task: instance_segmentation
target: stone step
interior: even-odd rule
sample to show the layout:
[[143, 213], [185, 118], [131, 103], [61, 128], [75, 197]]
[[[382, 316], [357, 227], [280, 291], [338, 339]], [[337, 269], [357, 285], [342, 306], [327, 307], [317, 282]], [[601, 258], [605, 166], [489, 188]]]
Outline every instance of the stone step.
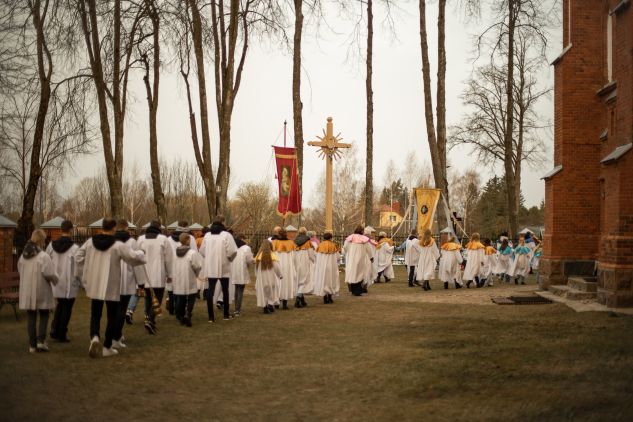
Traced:
[[567, 284], [571, 289], [576, 290], [582, 292], [586, 292], [597, 293], [597, 281], [590, 281], [586, 278], [574, 277], [569, 277], [567, 283]]
[[589, 292], [581, 291], [573, 289], [570, 289], [567, 293], [565, 297], [570, 300], [588, 300], [597, 299], [598, 293], [596, 292]]
[[548, 291], [558, 296], [564, 297], [568, 294], [566, 293], [572, 289], [566, 285], [550, 285], [547, 289], [548, 289]]

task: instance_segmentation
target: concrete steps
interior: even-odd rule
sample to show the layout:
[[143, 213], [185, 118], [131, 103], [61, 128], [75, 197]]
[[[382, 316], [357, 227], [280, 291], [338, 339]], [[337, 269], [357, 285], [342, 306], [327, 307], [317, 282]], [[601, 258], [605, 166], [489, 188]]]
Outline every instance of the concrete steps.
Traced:
[[558, 296], [571, 300], [579, 301], [584, 300], [594, 300], [598, 298], [598, 289], [595, 277], [586, 277], [582, 278], [578, 277], [570, 277], [568, 280], [567, 285], [557, 285], [549, 286], [548, 291]]

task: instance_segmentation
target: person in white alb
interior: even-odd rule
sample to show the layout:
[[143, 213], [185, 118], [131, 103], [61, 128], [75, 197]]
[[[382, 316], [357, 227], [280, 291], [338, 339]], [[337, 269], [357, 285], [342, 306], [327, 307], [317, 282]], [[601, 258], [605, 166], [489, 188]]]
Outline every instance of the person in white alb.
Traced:
[[[190, 234], [189, 224], [188, 221], [180, 220], [176, 229], [168, 237], [168, 241], [175, 255], [176, 250], [181, 244], [179, 239], [181, 234], [184, 233], [188, 235], [190, 239], [189, 246], [190, 244], [190, 249], [197, 251], [198, 250], [194, 236]], [[170, 315], [174, 315], [175, 309], [175, 302], [172, 283], [167, 283], [166, 288], [167, 293], [166, 308]]]
[[202, 267], [202, 257], [198, 252], [190, 247], [191, 238], [188, 233], [184, 232], [179, 235], [179, 245], [176, 249], [175, 255], [176, 255], [173, 265], [173, 280], [172, 280], [175, 304], [175, 313], [176, 317], [181, 324], [191, 328], [192, 324], [192, 315], [198, 291], [197, 281]]
[[[141, 251], [133, 251], [130, 247], [115, 239], [114, 232], [116, 224], [115, 220], [104, 218], [102, 224], [102, 234], [98, 234], [87, 240], [76, 253], [76, 275], [81, 278], [86, 294], [91, 300], [90, 339], [89, 356], [94, 358], [100, 355], [106, 357], [118, 354], [117, 350], [111, 347], [118, 320], [121, 285], [121, 260], [133, 266], [145, 264], [145, 254]], [[100, 325], [104, 302], [107, 309], [107, 324], [105, 334], [105, 340], [102, 347], [100, 340]]]
[[204, 237], [200, 249], [200, 253], [203, 257], [203, 263], [202, 276], [208, 280], [207, 299], [208, 322], [215, 322], [213, 307], [213, 296], [217, 283], [220, 282], [224, 299], [223, 303], [224, 313], [223, 317], [224, 321], [232, 319], [229, 310], [230, 305], [229, 300], [229, 284], [231, 273], [231, 263], [234, 259], [237, 253], [237, 247], [232, 235], [226, 231], [223, 218], [218, 216], [211, 225], [210, 230]]
[[56, 272], [59, 277], [59, 281], [53, 288], [53, 294], [57, 302], [50, 332], [50, 337], [60, 342], [68, 342], [69, 339], [67, 335], [69, 322], [71, 318], [74, 302], [80, 286], [80, 282], [75, 276], [74, 268], [75, 266], [75, 254], [79, 247], [75, 244], [71, 238], [71, 234], [73, 227], [73, 223], [67, 219], [61, 222], [61, 236], [49, 244], [46, 251], [51, 258]]
[[254, 256], [248, 242], [238, 238], [235, 239], [237, 248], [236, 256], [232, 263], [231, 272], [231, 282], [234, 286], [235, 290], [234, 294], [235, 298], [235, 316], [240, 316], [244, 290], [246, 286], [250, 282], [249, 265], [254, 264]]

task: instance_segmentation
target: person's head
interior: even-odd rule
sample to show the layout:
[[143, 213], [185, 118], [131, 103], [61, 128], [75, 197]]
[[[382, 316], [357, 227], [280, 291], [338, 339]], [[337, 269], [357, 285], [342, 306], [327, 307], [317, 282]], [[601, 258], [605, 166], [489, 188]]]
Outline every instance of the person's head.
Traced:
[[364, 229], [363, 233], [365, 236], [373, 238], [375, 233], [375, 229], [372, 228], [374, 227], [368, 226]]
[[413, 236], [417, 236], [418, 234], [417, 228], [416, 230], [415, 228], [411, 230], [410, 235]]
[[212, 224], [221, 224], [223, 225], [225, 221], [225, 219], [223, 215], [216, 215], [212, 222]]
[[184, 246], [189, 246], [190, 244], [190, 235], [187, 233], [181, 233], [179, 236], [179, 242]]
[[160, 230], [161, 226], [160, 221], [156, 220], [152, 220], [149, 225], [149, 227]]
[[506, 249], [508, 246], [509, 245], [508, 240], [507, 238], [504, 238], [501, 243], [501, 247], [502, 249]]
[[298, 230], [298, 234], [301, 235], [307, 235], [308, 232], [307, 231], [306, 227], [300, 227]]
[[287, 239], [287, 233], [286, 229], [282, 228], [280, 228], [278, 232], [278, 235], [280, 239], [285, 240]]
[[519, 245], [524, 245], [525, 243], [525, 235], [521, 234], [522, 235], [519, 235], [518, 241]]
[[102, 231], [106, 234], [112, 234], [114, 231], [117, 224], [117, 223], [114, 219], [108, 218], [104, 218], [102, 224]]
[[272, 231], [274, 235], [279, 235], [279, 233], [281, 229], [281, 227], [279, 226], [275, 226]]
[[378, 238], [379, 240], [387, 237], [387, 236], [386, 232], [382, 231], [378, 234]]
[[272, 268], [273, 266], [271, 247], [271, 242], [267, 241], [263, 241], [260, 247], [260, 255], [261, 253], [260, 259], [257, 264], [262, 270], [267, 270]]
[[426, 229], [424, 232], [423, 236], [423, 240], [424, 242], [428, 242], [430, 241], [432, 237], [432, 233], [430, 229]]
[[123, 219], [119, 219], [117, 222], [116, 229], [118, 231], [127, 231], [129, 224], [127, 220]]
[[331, 240], [333, 237], [333, 233], [329, 231], [326, 231], [323, 236], [323, 239], [326, 240]]
[[354, 233], [354, 234], [358, 234], [362, 235], [364, 230], [364, 227], [361, 225], [359, 225], [355, 228]]
[[179, 227], [183, 228], [187, 228], [189, 225], [188, 221], [184, 220], [181, 220], [177, 223]]
[[486, 237], [483, 241], [484, 246], [491, 246], [491, 239], [487, 238]]
[[472, 241], [478, 241], [476, 242], [480, 241], [480, 234], [475, 232], [476, 233], [472, 233], [471, 238]]
[[203, 236], [211, 230], [207, 227], [204, 227], [202, 230], [202, 234]]
[[524, 237], [526, 241], [530, 239], [532, 238], [530, 237], [532, 237], [530, 232], [526, 232], [524, 236]]
[[306, 235], [311, 238], [314, 238], [312, 237], [316, 236], [316, 232], [311, 230], [312, 231], [307, 231]]
[[39, 248], [43, 249], [45, 245], [46, 237], [46, 233], [41, 229], [37, 229], [32, 232], [32, 234], [30, 240], [32, 243], [36, 244]]
[[68, 220], [63, 220], [61, 224], [61, 230], [64, 235], [69, 235], [71, 232], [73, 228], [73, 224], [72, 221]]

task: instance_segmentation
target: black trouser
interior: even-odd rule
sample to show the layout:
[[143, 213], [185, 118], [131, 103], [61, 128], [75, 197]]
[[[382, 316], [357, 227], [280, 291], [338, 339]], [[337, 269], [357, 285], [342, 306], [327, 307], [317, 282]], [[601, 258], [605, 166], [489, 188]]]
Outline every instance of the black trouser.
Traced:
[[235, 303], [235, 311], [239, 313], [241, 310], [241, 306], [243, 298], [243, 293], [245, 288], [245, 284], [236, 284], [235, 287], [235, 293], [234, 297]]
[[155, 288], [151, 289], [146, 287], [145, 290], [145, 314], [149, 319], [153, 323], [155, 323], [155, 316], [152, 307], [152, 289], [155, 296], [158, 302], [158, 303], [162, 305], [162, 301], [165, 289], [166, 288]]
[[229, 278], [209, 278], [208, 281], [207, 303], [208, 317], [211, 321], [215, 320], [214, 316], [213, 305], [213, 298], [217, 282], [220, 281], [223, 295], [224, 318], [229, 318]]
[[409, 284], [413, 284], [414, 280], [416, 266], [409, 266], [408, 269], [408, 280]]
[[361, 296], [361, 295], [363, 291], [363, 285], [362, 287], [363, 282], [361, 281], [362, 282], [354, 283], [350, 284], [352, 294], [355, 296]]
[[123, 328], [125, 324], [125, 318], [127, 310], [131, 297], [131, 295], [121, 295], [120, 298], [117, 320], [116, 330], [113, 336], [114, 340], [120, 341], [123, 335], [122, 334]]
[[60, 340], [67, 340], [67, 332], [68, 326], [71, 316], [75, 298], [58, 298], [51, 326], [51, 337]]
[[197, 293], [186, 295], [174, 295], [175, 307], [175, 314], [177, 319], [182, 322], [186, 318], [191, 320], [192, 314], [197, 297]]
[[[27, 332], [29, 337], [29, 341], [30, 347], [36, 347], [38, 343], [44, 343], [46, 336], [46, 332], [48, 324], [49, 314], [50, 310], [27, 310], [28, 321], [27, 322]], [[39, 314], [39, 326], [36, 334], [36, 323], [38, 312]]]
[[166, 307], [168, 312], [173, 315], [174, 314], [175, 306], [175, 301], [173, 291], [168, 290], [167, 293], [168, 294], [167, 298], [167, 302], [168, 302]]
[[103, 346], [107, 348], [110, 348], [116, 332], [119, 309], [119, 301], [105, 301], [93, 299], [92, 298], [91, 305], [90, 336], [91, 339], [95, 336], [100, 337], [100, 326], [104, 301], [106, 305], [107, 321], [105, 335], [105, 339]]

